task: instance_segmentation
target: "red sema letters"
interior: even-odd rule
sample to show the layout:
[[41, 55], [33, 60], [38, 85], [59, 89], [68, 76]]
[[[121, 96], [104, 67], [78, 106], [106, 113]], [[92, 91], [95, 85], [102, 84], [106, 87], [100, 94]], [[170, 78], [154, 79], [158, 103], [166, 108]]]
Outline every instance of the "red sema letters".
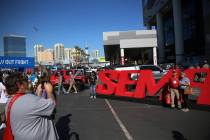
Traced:
[[[165, 86], [169, 81], [169, 80], [172, 75], [172, 70], [168, 71], [157, 83], [155, 80], [153, 74], [151, 70], [132, 70], [124, 71], [104, 70], [106, 71], [101, 71], [99, 74], [99, 79], [101, 80], [102, 84], [98, 84], [96, 90], [97, 93], [100, 94], [109, 95], [113, 94], [117, 96], [122, 96], [134, 98], [145, 98], [146, 94], [146, 90], [148, 92], [149, 96], [153, 96], [157, 94], [159, 90]], [[190, 79], [191, 83], [191, 87], [196, 87], [200, 89], [200, 93], [197, 99], [197, 104], [199, 104], [210, 105], [210, 69], [200, 68], [202, 69], [189, 69], [185, 70], [186, 76]], [[194, 79], [196, 73], [205, 73], [207, 74], [204, 82], [195, 82]], [[132, 92], [128, 90], [127, 85], [136, 85], [136, 89]], [[131, 78], [130, 78], [132, 74], [139, 75], [137, 80], [131, 80]], [[181, 71], [180, 69], [176, 69], [176, 70], [179, 76]]]

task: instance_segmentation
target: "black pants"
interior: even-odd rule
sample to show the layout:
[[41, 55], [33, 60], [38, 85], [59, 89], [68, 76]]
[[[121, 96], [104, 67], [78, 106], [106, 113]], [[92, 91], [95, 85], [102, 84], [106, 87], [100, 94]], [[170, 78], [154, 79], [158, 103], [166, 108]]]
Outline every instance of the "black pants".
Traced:
[[181, 97], [183, 101], [183, 103], [182, 107], [184, 108], [188, 108], [189, 107], [188, 104], [188, 95], [186, 94], [184, 94], [184, 89], [180, 89]]

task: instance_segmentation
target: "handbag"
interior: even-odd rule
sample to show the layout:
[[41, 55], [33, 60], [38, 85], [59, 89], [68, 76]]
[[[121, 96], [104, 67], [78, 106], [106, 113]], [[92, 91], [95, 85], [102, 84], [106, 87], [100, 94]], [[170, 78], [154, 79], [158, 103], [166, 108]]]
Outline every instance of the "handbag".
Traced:
[[167, 93], [166, 96], [166, 104], [170, 105], [171, 103], [171, 98], [170, 93]]
[[23, 95], [23, 93], [17, 93], [10, 101], [8, 105], [7, 114], [7, 119], [6, 126], [3, 136], [3, 140], [14, 140], [14, 137], [12, 133], [10, 122], [10, 114], [11, 108], [13, 104], [19, 97]]
[[184, 94], [188, 95], [193, 93], [192, 87], [189, 87], [189, 86], [184, 89]]

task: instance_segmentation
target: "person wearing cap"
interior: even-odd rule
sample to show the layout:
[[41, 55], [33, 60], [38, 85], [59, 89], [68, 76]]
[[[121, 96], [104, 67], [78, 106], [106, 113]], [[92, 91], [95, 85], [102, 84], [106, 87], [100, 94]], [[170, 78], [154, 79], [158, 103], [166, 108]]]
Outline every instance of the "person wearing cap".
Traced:
[[179, 110], [180, 108], [181, 110], [181, 104], [179, 92], [178, 87], [179, 89], [179, 79], [177, 75], [176, 70], [173, 70], [173, 74], [171, 78], [170, 79], [169, 84], [170, 88], [171, 102], [171, 108], [175, 108], [175, 102], [174, 104], [175, 100], [175, 96], [176, 97]]
[[184, 72], [181, 72], [181, 78], [179, 82], [180, 88], [179, 86], [180, 90], [181, 96], [183, 100], [183, 106], [182, 111], [187, 112], [189, 111], [188, 106], [188, 95], [186, 94], [184, 94], [184, 90], [188, 87], [190, 86], [190, 81], [188, 77], [186, 77]]

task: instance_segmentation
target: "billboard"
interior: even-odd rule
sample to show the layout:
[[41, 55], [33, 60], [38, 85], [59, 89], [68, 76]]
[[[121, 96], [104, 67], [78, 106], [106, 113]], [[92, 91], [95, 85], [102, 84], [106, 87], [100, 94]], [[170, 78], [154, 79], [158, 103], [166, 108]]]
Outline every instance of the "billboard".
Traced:
[[34, 68], [35, 64], [35, 62], [34, 57], [4, 57], [0, 56], [0, 68]]

